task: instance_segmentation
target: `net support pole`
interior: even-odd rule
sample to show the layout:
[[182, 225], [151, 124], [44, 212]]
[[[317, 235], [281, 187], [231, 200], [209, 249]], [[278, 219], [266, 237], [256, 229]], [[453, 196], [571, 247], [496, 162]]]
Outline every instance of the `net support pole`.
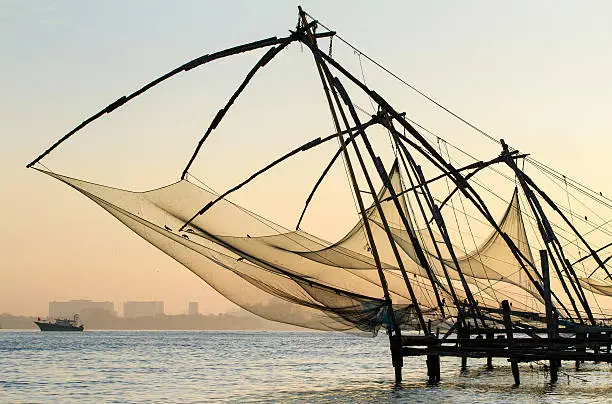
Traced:
[[[585, 311], [590, 322], [595, 324], [588, 302], [581, 297], [585, 296], [581, 293], [581, 286], [575, 284], [572, 278], [573, 268], [566, 268], [568, 262], [563, 254], [563, 250], [539, 201], [532, 189], [533, 185], [533, 180], [531, 183], [527, 181], [525, 173], [519, 169], [514, 160], [510, 158], [506, 158], [505, 162], [515, 173], [536, 220], [550, 258], [564, 290], [570, 301], [578, 319], [581, 323], [585, 322], [567, 285], [566, 277], [572, 287], [579, 302]], [[501, 155], [506, 157], [509, 153], [508, 146], [502, 141], [503, 150]], [[564, 277], [559, 265], [566, 271], [567, 276]], [[559, 262], [554, 258], [556, 254]]]
[[[296, 230], [298, 230], [307, 210], [310, 203], [319, 186], [341, 154], [342, 152], [342, 147], [341, 145], [332, 158], [323, 171], [321, 175], [313, 187], [309, 195], [306, 200], [305, 205], [302, 212], [296, 225]], [[377, 123], [377, 119], [373, 119], [367, 123], [363, 124], [364, 128]], [[345, 140], [345, 148], [354, 138], [350, 137]], [[342, 132], [348, 132], [347, 130]]]
[[[346, 127], [350, 126], [348, 119], [340, 103], [340, 97], [348, 108], [352, 118], [371, 158], [374, 163], [383, 182], [392, 195], [395, 195], [393, 188], [390, 183], [385, 170], [380, 160], [375, 154], [360, 123], [349, 97], [344, 88], [337, 78], [334, 78], [325, 63], [322, 63], [322, 68], [329, 84], [340, 114]], [[428, 330], [417, 299], [407, 274], [385, 214], [382, 208], [361, 153], [356, 143], [354, 141], [352, 145], [373, 198], [373, 202], [376, 207], [381, 219], [382, 224], [399, 267], [406, 284], [422, 330], [427, 334]], [[396, 197], [394, 199], [395, 205], [401, 217], [404, 213]]]
[[448, 172], [454, 184], [461, 184], [461, 191], [468, 199], [479, 211], [491, 225], [502, 237], [540, 295], [543, 293], [541, 286], [533, 277], [531, 273], [527, 270], [526, 265], [529, 265], [535, 269], [532, 264], [520, 251], [509, 236], [501, 231], [483, 200], [477, 192], [454, 167], [451, 163], [446, 161], [424, 137], [397, 111], [381, 96], [369, 88], [331, 57], [322, 52], [318, 49], [312, 49], [316, 54], [335, 68], [352, 82], [364, 91], [382, 110], [386, 112], [411, 134], [421, 146], [410, 140], [396, 131], [401, 139], [409, 143], [419, 151], [422, 155], [443, 172]]
[[179, 231], [182, 231], [189, 225], [199, 216], [203, 214], [217, 203], [225, 198], [230, 194], [238, 190], [249, 183], [256, 178], [282, 162], [301, 152], [303, 152], [320, 145], [333, 139], [341, 137], [343, 133], [350, 131], [352, 129], [349, 129], [340, 133], [335, 133], [324, 138], [317, 138], [310, 141], [289, 152], [275, 160], [253, 174], [248, 178], [225, 192], [212, 201], [209, 202], [196, 213], [180, 227]]
[[197, 146], [181, 175], [181, 179], [185, 179], [188, 171], [198, 154], [203, 144], [207, 139], [213, 130], [216, 128], [238, 97], [247, 86], [258, 70], [262, 68], [274, 58], [279, 53], [299, 36], [301, 32], [302, 32], [314, 25], [317, 22], [313, 21], [298, 30], [290, 36], [284, 39], [277, 47], [273, 47], [268, 50], [248, 73], [243, 81], [238, 88], [232, 95], [223, 108], [219, 110], [199, 142], [198, 142]]
[[[547, 330], [547, 335], [550, 341], [556, 337], [554, 319], [552, 301], [550, 292], [551, 290], [548, 256], [548, 250], [539, 250], [543, 278], [544, 282], [543, 283], [544, 293]], [[558, 360], [552, 356], [549, 360], [549, 364], [551, 383], [555, 383], [558, 379]], [[554, 345], [550, 345], [550, 349], [554, 350], [555, 349]]]
[[[339, 81], [334, 78], [325, 62], [318, 55], [316, 44], [310, 41], [305, 41], [303, 37], [302, 40], [313, 52], [315, 59], [321, 62], [317, 64], [321, 69], [322, 79], [327, 81], [330, 90], [329, 90], [335, 101], [339, 113], [345, 126], [350, 127], [348, 119], [341, 105], [340, 97], [342, 99], [349, 110], [357, 128], [356, 132], [360, 134], [372, 159], [377, 167], [382, 179], [389, 189], [389, 182], [388, 177], [385, 182], [386, 173], [380, 164], [380, 160], [376, 156], [368, 141], [367, 136], [358, 118], [348, 95]], [[421, 329], [427, 334], [427, 327], [418, 302], [406, 273], [404, 266], [386, 218], [379, 201], [370, 176], [360, 151], [355, 141], [353, 141], [352, 145], [371, 193], [385, 231], [389, 239], [389, 242], [393, 252], [408, 288], [419, 322]], [[357, 134], [349, 134], [349, 136], [355, 137]], [[399, 208], [400, 215], [404, 212]], [[398, 205], [397, 197], [395, 201]]]
[[[390, 197], [393, 202], [398, 213], [401, 221], [416, 252], [420, 265], [424, 268], [433, 290], [440, 312], [444, 317], [444, 309], [436, 281], [435, 275], [426, 257], [422, 247], [399, 201], [397, 193], [393, 187], [385, 169], [381, 159], [375, 154], [369, 139], [361, 126], [354, 106], [348, 94], [338, 79], [336, 78], [335, 82], [340, 92], [343, 97], [355, 124], [359, 128], [359, 132], [369, 154], [374, 164], [377, 168], [378, 174], [391, 195]], [[399, 254], [397, 254], [400, 269], [405, 282], [411, 297], [418, 304], [411, 284]], [[395, 241], [387, 222], [381, 209], [381, 219], [385, 228], [389, 235], [389, 242], [395, 246]], [[381, 201], [375, 201], [380, 205]]]
[[[531, 191], [527, 186], [524, 181], [522, 181], [519, 174], [519, 181], [535, 218], [538, 224], [539, 232], [540, 230], [546, 248], [551, 258], [553, 257], [551, 247], [552, 237], [554, 237], [551, 230], [547, 231], [544, 223], [548, 223], [542, 220], [543, 213], [536, 199], [532, 199], [533, 196]], [[578, 320], [581, 324], [584, 322], [573, 297], [570, 292], [566, 282], [558, 266], [557, 262], [553, 258], [552, 263], [565, 293], [568, 297]], [[572, 321], [574, 317], [568, 312], [568, 315]]]
[[[421, 182], [413, 168], [413, 163], [409, 166], [406, 161], [407, 158], [412, 158], [409, 156], [405, 157], [402, 149], [399, 144], [397, 136], [393, 135], [397, 150], [407, 175], [421, 214], [427, 224], [428, 233], [432, 240], [435, 240], [432, 228], [427, 222], [427, 215], [422, 201], [418, 191], [420, 188], [423, 195], [426, 195], [425, 187], [427, 186], [427, 182], [423, 183]], [[438, 259], [442, 268], [448, 287], [452, 299], [458, 313], [461, 313], [462, 308], [458, 299], [445, 263], [444, 263], [438, 243], [434, 243], [434, 248]], [[428, 207], [430, 207], [429, 200], [425, 197]], [[413, 176], [416, 178], [413, 181]], [[411, 176], [411, 170], [413, 173]]]
[[[425, 180], [421, 167], [417, 165], [405, 146], [406, 145], [400, 144], [400, 148], [407, 157], [418, 180], [423, 186], [423, 193], [427, 201], [443, 240], [458, 273], [463, 287], [473, 312], [481, 321], [484, 328], [486, 325], [479, 308], [471, 291], [471, 289], [461, 269], [451, 241], [442, 215], [434, 200], [428, 185]], [[459, 313], [462, 314], [461, 318], [464, 319], [462, 306], [459, 303]]]
[[520, 377], [518, 363], [513, 356], [514, 349], [513, 332], [512, 326], [510, 305], [507, 299], [501, 302], [503, 317], [504, 324], [506, 331], [506, 336], [508, 347], [512, 373], [514, 380], [514, 386], [517, 387], [520, 385]]
[[[415, 249], [420, 264], [426, 271], [430, 280], [435, 296], [437, 304], [444, 316], [444, 310], [438, 290], [433, 277], [433, 271], [413, 230], [409, 223], [397, 196], [396, 192], [391, 183], [381, 159], [376, 155], [366, 134], [361, 128], [360, 130], [361, 138], [365, 145], [366, 149], [372, 160], [383, 183], [390, 193], [396, 209], [404, 226]], [[378, 209], [385, 231], [386, 231], [399, 267], [416, 310], [420, 312], [419, 304], [400, 256], [394, 238], [376, 195], [374, 195], [374, 202]], [[356, 126], [359, 128], [359, 118], [352, 102], [348, 94], [338, 79], [334, 77], [334, 84], [343, 99]], [[358, 154], [359, 153], [356, 144], [352, 144]], [[428, 334], [427, 327], [423, 327], [424, 332]], [[373, 189], [370, 179], [368, 180], [369, 186]], [[421, 313], [419, 317], [423, 317]]]
[[[382, 266], [374, 240], [363, 201], [347, 149], [342, 138], [341, 145], [342, 152], [353, 189], [363, 221], [366, 234], [377, 269], [384, 295], [391, 324], [389, 335], [392, 363], [395, 370], [395, 379], [396, 383], [401, 382], [402, 378], [401, 370], [403, 366], [403, 359], [401, 349], [401, 330], [396, 321], [392, 303], [387, 284], [386, 279], [382, 270]], [[342, 131], [331, 94], [322, 67], [322, 60], [320, 56], [320, 52], [313, 52], [315, 62], [328, 104], [334, 125], [337, 132]], [[310, 29], [302, 39], [303, 42], [312, 49], [318, 49], [315, 37]], [[300, 19], [303, 25], [307, 24], [305, 12], [298, 6]]]
[[291, 36], [282, 38], [272, 37], [222, 50], [211, 54], [207, 54], [194, 59], [157, 78], [130, 94], [119, 98], [95, 114], [85, 120], [57, 141], [27, 165], [27, 169], [36, 164], [61, 144], [77, 132], [104, 115], [110, 113], [140, 95], [164, 81], [182, 72], [188, 71], [215, 60], [261, 48], [276, 45], [284, 42], [289, 39], [294, 40]]
[[[394, 315], [390, 296], [386, 280], [382, 270], [382, 266], [375, 243], [374, 243], [369, 221], [367, 220], [366, 211], [349, 155], [344, 140], [341, 144], [342, 152], [346, 163], [354, 193], [355, 194], [362, 217], [368, 240], [371, 246], [373, 256], [377, 268], [383, 291], [384, 297], [388, 307], [390, 317], [394, 320]], [[323, 87], [336, 131], [339, 134], [343, 133], [330, 93], [324, 74], [321, 67], [321, 58], [315, 58], [315, 62]], [[302, 26], [309, 26], [309, 28], [302, 35], [302, 41], [312, 41], [312, 46], [316, 47], [316, 40], [310, 27], [307, 23], [305, 14], [300, 6], [298, 6], [300, 18], [302, 22]]]

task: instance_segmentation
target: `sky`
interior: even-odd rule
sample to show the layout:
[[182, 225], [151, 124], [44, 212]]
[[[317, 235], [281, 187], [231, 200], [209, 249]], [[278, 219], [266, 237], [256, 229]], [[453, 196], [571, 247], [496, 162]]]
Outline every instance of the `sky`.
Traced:
[[[52, 179], [24, 166], [68, 130], [112, 101], [197, 56], [263, 38], [286, 35], [297, 21], [297, 4], [285, 1], [176, 1], [115, 1], [101, 2], [0, 0], [0, 312], [33, 315], [46, 314], [49, 300], [87, 299], [113, 301], [117, 309], [126, 300], [165, 300], [167, 313], [185, 313], [188, 301], [199, 301], [202, 313], [219, 313], [235, 307], [179, 264], [145, 242], [85, 198]], [[305, 10], [402, 77], [492, 134], [568, 175], [609, 194], [612, 95], [611, 3], [603, 1], [428, 2], [302, 1]], [[151, 189], [176, 181], [205, 128], [262, 52], [223, 60], [180, 75], [84, 129], [42, 161], [46, 166], [60, 173], [108, 185], [137, 190]], [[298, 45], [292, 45], [259, 74], [208, 142], [190, 172], [218, 191], [227, 189], [274, 158], [315, 137], [333, 132], [310, 55]], [[328, 148], [311, 159], [300, 158], [236, 195], [234, 201], [289, 227], [295, 224], [303, 203], [323, 164]], [[450, 141], [487, 156], [500, 151], [382, 73], [339, 44], [334, 44], [333, 55], [345, 58], [348, 67], [403, 110]], [[317, 201], [304, 226], [333, 238], [341, 234], [357, 216], [327, 205], [323, 198]], [[320, 192], [337, 201], [350, 201], [344, 176], [336, 172]]]

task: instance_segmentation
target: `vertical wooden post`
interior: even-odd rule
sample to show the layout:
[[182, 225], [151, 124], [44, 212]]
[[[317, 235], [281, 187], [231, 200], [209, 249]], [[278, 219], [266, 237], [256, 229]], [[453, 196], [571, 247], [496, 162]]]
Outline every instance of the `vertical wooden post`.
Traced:
[[[435, 354], [429, 353], [426, 360], [427, 366], [428, 384], [433, 385], [437, 384], [440, 380], [440, 358], [439, 354]], [[439, 346], [439, 329], [437, 329], [435, 337], [435, 342], [431, 341], [427, 346], [429, 351], [431, 352], [431, 349]], [[433, 339], [433, 336], [430, 332], [430, 335]]]
[[[586, 350], [586, 345], [585, 347], [586, 339], [586, 333], [584, 330], [580, 328], [576, 330], [576, 351], [579, 352], [585, 352]], [[582, 361], [577, 359], [575, 362], [575, 368], [577, 371], [580, 369], [580, 365]]]
[[[559, 313], [555, 310], [552, 314], [553, 314], [553, 318], [554, 336], [556, 338], [560, 337], [559, 336], [558, 323], [559, 325], [558, 317]], [[562, 362], [561, 359], [557, 359], [557, 367], [559, 370], [562, 366]]]
[[[466, 321], [464, 326], [463, 318], [460, 316], [458, 320], [460, 320], [458, 324], [457, 333], [457, 340], [458, 338], [457, 346], [460, 347], [466, 345], [466, 338], [469, 339], [469, 323]], [[467, 367], [467, 356], [461, 356], [461, 367], [460, 371], [462, 372], [466, 371]]]
[[395, 383], [401, 383], [402, 379], [403, 356], [402, 351], [402, 337], [400, 333], [393, 333], [393, 335], [390, 335], [390, 344], [392, 360], [392, 364], [394, 368], [395, 376]]
[[[375, 262], [385, 300], [391, 327], [389, 337], [396, 382], [402, 382], [401, 369], [403, 365], [403, 360], [401, 336], [401, 329], [396, 320], [391, 298], [379, 255], [373, 236], [369, 219], [367, 215], [359, 187], [346, 145], [343, 137], [340, 137], [340, 144], [346, 166], [361, 215], [365, 231], [372, 256]], [[320, 56], [314, 35], [313, 31], [309, 28], [307, 32], [309, 40], [301, 41], [312, 49], [317, 69], [321, 80], [335, 128], [338, 134], [342, 131], [334, 101], [346, 127], [350, 129], [347, 119], [341, 107], [337, 93], [334, 89], [329, 71]], [[425, 329], [425, 324], [415, 296], [408, 281], [407, 284], [420, 321], [421, 327]], [[298, 6], [299, 14], [304, 27], [308, 26], [306, 19], [306, 15], [300, 6]], [[389, 229], [384, 228], [390, 238], [391, 245], [398, 258], [395, 244]], [[372, 195], [376, 198], [368, 173], [363, 169], [364, 174], [372, 191]], [[353, 142], [357, 156], [362, 167], [364, 167], [363, 161], [355, 143]], [[384, 224], [388, 226], [380, 208], [380, 204], [375, 200], [379, 212]], [[405, 272], [401, 259], [397, 258], [404, 277]], [[353, 136], [349, 130], [349, 138]], [[331, 88], [328, 87], [328, 78]]]
[[440, 356], [433, 354], [428, 355], [426, 360], [428, 373], [428, 384], [437, 384], [440, 380]]
[[[593, 351], [596, 356], [599, 356], [600, 350], [600, 343], [598, 342], [596, 343], [598, 344], [593, 347]], [[602, 333], [598, 331], [596, 334], [594, 334], [590, 334], [592, 338], [595, 335], [596, 335], [597, 340], [599, 340], [602, 334]], [[598, 364], [601, 362], [597, 360], [593, 362], [595, 363], [593, 364]]]
[[513, 338], [512, 323], [510, 313], [510, 306], [508, 300], [503, 300], [501, 304], [503, 313], [504, 324], [506, 329], [508, 348], [510, 355], [509, 360], [511, 364], [512, 373], [514, 378], [515, 385], [517, 388], [520, 384], [520, 376], [519, 372], [518, 363], [513, 358]]
[[[543, 280], [545, 307], [547, 330], [547, 334], [549, 342], [556, 337], [556, 328], [554, 322], [553, 309], [551, 297], [550, 275], [549, 270], [548, 254], [547, 250], [540, 250], [540, 257]], [[555, 383], [558, 378], [558, 359], [551, 356], [549, 359], [549, 364], [551, 383]], [[555, 350], [554, 344], [550, 343], [548, 348], [551, 353]]]
[[[488, 356], [487, 359], [487, 370], [492, 370], [493, 368], [492, 360], [492, 356]], [[494, 336], [493, 332], [487, 332], [486, 335], [486, 340], [490, 342], [491, 342], [494, 340]]]

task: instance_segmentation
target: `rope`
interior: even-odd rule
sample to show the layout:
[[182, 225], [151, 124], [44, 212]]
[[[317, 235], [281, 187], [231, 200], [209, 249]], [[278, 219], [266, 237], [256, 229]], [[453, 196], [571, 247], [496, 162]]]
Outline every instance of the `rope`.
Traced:
[[[501, 146], [501, 141], [497, 139], [473, 123], [464, 118], [449, 108], [440, 103], [432, 97], [400, 77], [394, 73], [389, 69], [365, 53], [336, 33], [335, 36], [342, 42], [354, 51], [362, 55], [373, 64], [427, 100], [435, 105], [489, 140]], [[570, 186], [583, 193], [599, 203], [609, 208], [612, 208], [612, 199], [606, 197], [600, 192], [598, 192], [579, 182], [568, 177], [566, 177], [570, 182]], [[551, 167], [531, 157], [527, 157], [526, 160], [533, 165], [539, 166], [544, 168], [552, 174], [559, 176], [564, 175]], [[319, 20], [317, 20], [319, 25], [331, 32], [333, 31]], [[306, 14], [310, 17], [314, 19], [310, 14]], [[511, 151], [516, 149], [510, 147]]]

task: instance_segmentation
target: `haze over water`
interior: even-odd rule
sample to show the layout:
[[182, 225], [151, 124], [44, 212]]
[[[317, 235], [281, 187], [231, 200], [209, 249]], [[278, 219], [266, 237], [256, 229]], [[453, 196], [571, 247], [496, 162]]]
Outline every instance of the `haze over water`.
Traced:
[[158, 402], [195, 403], [221, 400], [238, 402], [385, 402], [472, 403], [513, 402], [590, 403], [612, 401], [612, 388], [609, 383], [612, 369], [608, 364], [584, 364], [581, 372], [575, 372], [571, 363], [565, 363], [556, 386], [549, 386], [549, 375], [538, 365], [521, 367], [521, 387], [513, 388], [509, 364], [502, 360], [496, 361], [494, 371], [484, 371], [485, 360], [470, 360], [466, 374], [460, 374], [458, 358], [442, 359], [442, 381], [439, 386], [426, 386], [426, 368], [424, 358], [405, 358], [404, 381], [400, 386], [394, 385], [387, 337], [365, 338], [347, 334], [314, 332], [215, 332], [87, 331], [83, 333], [53, 333], [0, 331], [0, 402]]

